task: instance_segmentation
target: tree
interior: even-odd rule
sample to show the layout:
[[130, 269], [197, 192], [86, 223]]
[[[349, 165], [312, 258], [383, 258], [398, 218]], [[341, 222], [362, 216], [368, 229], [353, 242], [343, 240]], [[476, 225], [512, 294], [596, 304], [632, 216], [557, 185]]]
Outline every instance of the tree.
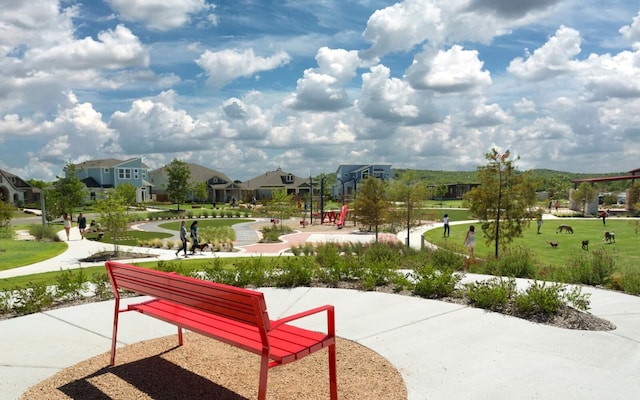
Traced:
[[198, 183], [194, 185], [194, 194], [197, 201], [201, 203], [207, 199], [208, 192], [207, 191], [207, 184], [204, 182], [198, 182]]
[[0, 238], [4, 238], [11, 237], [11, 233], [10, 224], [15, 208], [7, 202], [0, 200]]
[[594, 187], [590, 183], [584, 182], [579, 185], [577, 189], [572, 192], [571, 197], [572, 200], [579, 204], [582, 204], [583, 208], [583, 214], [586, 214], [587, 210], [587, 205], [591, 202], [597, 197], [598, 193]]
[[288, 195], [286, 189], [279, 190], [273, 190], [271, 198], [267, 204], [267, 212], [274, 216], [274, 219], [279, 219], [282, 227], [282, 221], [289, 218], [297, 212], [297, 206], [294, 200], [292, 195]]
[[387, 198], [387, 183], [379, 179], [370, 177], [364, 180], [359, 186], [356, 199], [353, 204], [356, 215], [360, 223], [374, 228], [375, 232], [375, 241], [378, 242], [379, 227], [387, 222], [391, 208], [391, 204]]
[[625, 201], [630, 211], [636, 211], [640, 210], [640, 183], [634, 183], [629, 189], [627, 197]]
[[115, 190], [117, 195], [124, 203], [128, 211], [128, 207], [135, 204], [137, 199], [136, 197], [137, 193], [137, 188], [133, 185], [129, 183], [124, 183], [117, 186]]
[[190, 171], [187, 164], [174, 158], [172, 162], [168, 165], [166, 169], [168, 181], [166, 189], [169, 198], [173, 203], [177, 204], [178, 212], [180, 209], [180, 204], [185, 202], [191, 189], [188, 182], [190, 178]]
[[400, 180], [394, 180], [390, 187], [391, 198], [396, 201], [400, 208], [400, 213], [403, 218], [403, 223], [406, 222], [407, 237], [405, 245], [410, 246], [409, 238], [411, 227], [418, 226], [418, 216], [414, 211], [426, 197], [427, 193], [426, 186], [418, 180], [417, 174], [413, 171], [409, 171], [401, 175]]
[[96, 209], [100, 215], [99, 222], [104, 230], [111, 233], [114, 241], [114, 252], [118, 254], [118, 237], [127, 229], [129, 220], [126, 214], [126, 200], [118, 194], [116, 190], [105, 193], [104, 197], [99, 198], [96, 202]]
[[55, 208], [52, 210], [49, 209], [49, 203], [46, 203], [47, 211], [56, 217], [66, 213], [73, 214], [73, 209], [83, 204], [86, 198], [85, 185], [75, 174], [75, 166], [69, 163], [64, 166], [65, 177], [57, 177], [57, 181], [53, 185], [54, 198], [51, 205]]
[[480, 185], [465, 194], [464, 200], [471, 213], [480, 220], [482, 231], [487, 243], [494, 242], [495, 255], [498, 259], [500, 247], [506, 247], [514, 238], [522, 236], [523, 228], [529, 224], [528, 211], [535, 203], [535, 193], [534, 186], [530, 182], [530, 173], [516, 173], [514, 162], [509, 159], [509, 151], [500, 155], [494, 147], [490, 152], [485, 154], [488, 164], [478, 168], [477, 173]]

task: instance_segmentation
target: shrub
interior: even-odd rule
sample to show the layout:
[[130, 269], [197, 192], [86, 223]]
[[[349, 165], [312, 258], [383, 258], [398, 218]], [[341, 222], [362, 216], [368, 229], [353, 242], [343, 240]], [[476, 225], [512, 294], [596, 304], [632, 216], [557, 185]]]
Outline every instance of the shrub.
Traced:
[[615, 263], [614, 259], [606, 250], [600, 249], [596, 249], [587, 255], [582, 254], [577, 257], [569, 260], [568, 273], [568, 283], [576, 283], [588, 285], [604, 285], [608, 283], [612, 274], [615, 269]]
[[110, 282], [108, 276], [106, 272], [98, 272], [93, 274], [91, 281], [94, 287], [94, 292], [97, 297], [102, 300], [106, 300], [114, 297]]
[[447, 297], [453, 295], [457, 285], [460, 281], [462, 277], [458, 274], [454, 274], [452, 267], [444, 267], [438, 270], [429, 264], [419, 269], [412, 275], [415, 285], [413, 289], [413, 293], [418, 296], [425, 298], [436, 298]]
[[490, 259], [483, 263], [480, 268], [482, 272], [491, 275], [512, 277], [521, 278], [533, 278], [535, 274], [535, 262], [528, 249], [520, 246], [506, 250], [499, 259]]
[[54, 301], [54, 295], [45, 285], [37, 284], [31, 282], [28, 288], [24, 288], [16, 289], [13, 294], [14, 294], [12, 308], [13, 312], [19, 315], [25, 315], [39, 312], [44, 308], [51, 306]]
[[86, 292], [88, 287], [88, 281], [84, 269], [80, 268], [75, 272], [71, 270], [61, 270], [61, 274], [56, 277], [57, 284], [56, 291], [56, 297], [61, 299], [76, 300], [84, 297], [84, 292]]
[[58, 241], [59, 239], [57, 235], [56, 229], [52, 226], [48, 225], [41, 225], [33, 224], [35, 225], [30, 225], [28, 229], [30, 234], [38, 240], [50, 239], [51, 240]]
[[454, 252], [446, 249], [441, 248], [437, 248], [436, 250], [427, 252], [429, 255], [429, 260], [432, 265], [437, 268], [441, 267], [445, 267], [450, 268], [456, 270], [462, 270], [464, 263], [464, 257], [459, 253]]
[[622, 273], [619, 281], [619, 285], [622, 290], [626, 293], [636, 295], [640, 295], [640, 272], [634, 271]]
[[279, 266], [274, 268], [273, 275], [273, 284], [277, 287], [285, 287], [308, 286], [310, 285], [313, 271], [313, 259], [306, 257], [284, 257], [279, 260], [281, 261]]
[[494, 311], [499, 311], [504, 309], [512, 298], [516, 293], [516, 286], [515, 279], [512, 278], [504, 279], [496, 277], [489, 280], [471, 283], [465, 285], [467, 295], [471, 304], [477, 307]]
[[564, 285], [557, 283], [549, 284], [544, 282], [534, 281], [525, 291], [517, 294], [515, 299], [515, 303], [517, 311], [525, 315], [538, 314], [542, 314], [546, 316], [556, 315], [561, 307], [564, 303], [561, 294]]

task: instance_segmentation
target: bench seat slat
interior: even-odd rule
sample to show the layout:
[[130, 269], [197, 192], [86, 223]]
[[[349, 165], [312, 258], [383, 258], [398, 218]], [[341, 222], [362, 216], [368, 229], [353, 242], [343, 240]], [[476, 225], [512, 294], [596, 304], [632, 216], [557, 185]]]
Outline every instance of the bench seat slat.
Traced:
[[[254, 326], [230, 320], [163, 300], [152, 300], [142, 303], [129, 305], [129, 310], [134, 310], [183, 327], [189, 330], [213, 337], [229, 344], [238, 345], [248, 351], [258, 354], [262, 353], [262, 342], [258, 329]], [[311, 331], [286, 324], [268, 333], [271, 347], [269, 357], [280, 364], [292, 362], [334, 343], [335, 339], [322, 333]]]

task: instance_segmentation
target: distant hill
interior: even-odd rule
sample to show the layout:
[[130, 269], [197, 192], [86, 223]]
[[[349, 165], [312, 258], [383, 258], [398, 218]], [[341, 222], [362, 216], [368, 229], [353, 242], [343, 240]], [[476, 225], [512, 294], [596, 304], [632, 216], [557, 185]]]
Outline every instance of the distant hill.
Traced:
[[[627, 174], [622, 172], [605, 173], [577, 173], [558, 171], [547, 169], [531, 169], [532, 177], [539, 182], [537, 190], [566, 190], [572, 186], [571, 180], [598, 177], [603, 177], [621, 175]], [[476, 175], [476, 171], [448, 171], [426, 170], [413, 170], [419, 179], [430, 184], [459, 184], [478, 183]], [[609, 190], [623, 190], [630, 186], [630, 181], [618, 181], [598, 184], [598, 189]], [[392, 169], [393, 179], [398, 179], [410, 169]]]

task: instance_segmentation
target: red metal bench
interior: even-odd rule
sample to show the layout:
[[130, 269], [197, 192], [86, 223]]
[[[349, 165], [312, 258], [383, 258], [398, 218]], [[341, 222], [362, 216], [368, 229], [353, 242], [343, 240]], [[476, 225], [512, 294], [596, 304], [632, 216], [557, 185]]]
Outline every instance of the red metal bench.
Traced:
[[[330, 393], [331, 400], [337, 399], [337, 383], [334, 309], [332, 305], [322, 306], [273, 321], [269, 319], [263, 293], [255, 291], [183, 276], [177, 274], [143, 268], [107, 260], [106, 267], [115, 296], [115, 305], [110, 365], [115, 365], [118, 319], [120, 312], [136, 311], [178, 326], [178, 344], [183, 345], [182, 328], [187, 329], [257, 354], [261, 356], [258, 400], [266, 399], [268, 372], [269, 368], [293, 362], [328, 346]], [[293, 326], [288, 322], [325, 311], [327, 315], [327, 333], [321, 333]], [[151, 300], [129, 305], [120, 310], [120, 289], [127, 290], [152, 297]]]

